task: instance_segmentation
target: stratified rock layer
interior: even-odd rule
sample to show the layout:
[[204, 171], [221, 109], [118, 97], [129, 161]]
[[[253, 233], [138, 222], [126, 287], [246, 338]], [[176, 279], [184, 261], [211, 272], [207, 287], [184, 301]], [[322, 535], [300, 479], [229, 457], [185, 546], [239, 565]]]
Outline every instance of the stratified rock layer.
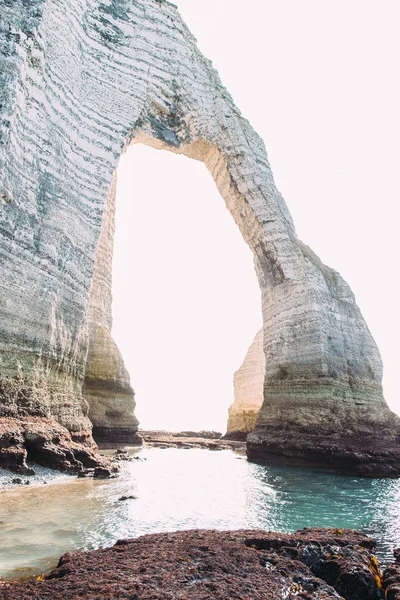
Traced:
[[83, 392], [86, 399], [89, 403], [89, 417], [93, 425], [93, 436], [97, 443], [107, 443], [114, 442], [128, 444], [140, 444], [140, 439], [136, 434], [138, 422], [133, 413], [134, 405], [134, 395], [130, 382], [129, 375], [125, 368], [119, 351], [106, 328], [95, 327], [89, 349], [86, 374]]
[[134, 400], [127, 373], [111, 338], [111, 267], [115, 204], [115, 171], [120, 155], [129, 144], [143, 143], [204, 161], [253, 255], [262, 296], [265, 373], [264, 403], [249, 439], [249, 456], [260, 461], [283, 456], [295, 462], [306, 460], [330, 467], [333, 455], [336, 467], [358, 452], [358, 463], [370, 465], [371, 473], [398, 475], [400, 420], [389, 411], [381, 392], [382, 365], [379, 353], [351, 292], [338, 273], [323, 265], [315, 254], [298, 239], [287, 207], [275, 185], [263, 142], [239, 112], [209, 61], [203, 57], [173, 4], [159, 0], [0, 0], [0, 264], [0, 353], [0, 416], [17, 419], [30, 414], [55, 420], [71, 432], [90, 432], [89, 407], [99, 435], [134, 437], [137, 426], [133, 416]]
[[57, 568], [40, 581], [17, 584], [4, 584], [0, 587], [3, 600], [41, 599], [70, 600], [77, 598], [111, 600], [115, 599], [144, 600], [230, 600], [234, 599], [271, 600], [295, 598], [303, 600], [375, 600], [381, 596], [381, 574], [376, 560], [372, 553], [375, 546], [373, 541], [363, 534], [349, 530], [305, 529], [293, 534], [271, 533], [260, 531], [217, 532], [213, 531], [187, 531], [143, 536], [138, 539], [120, 541], [111, 548], [84, 553], [67, 553], [60, 560]]
[[255, 428], [256, 419], [264, 399], [265, 359], [263, 349], [263, 330], [261, 329], [257, 334], [248, 350], [245, 358], [241, 366], [234, 374], [234, 402], [229, 408], [229, 415], [227, 427], [227, 433], [231, 435], [242, 433], [248, 433]]
[[112, 292], [111, 288], [112, 276], [113, 241], [115, 228], [115, 207], [116, 177], [114, 177], [106, 203], [108, 210], [104, 213], [99, 243], [97, 251], [88, 311], [89, 345], [83, 390], [83, 395], [89, 406], [89, 418], [93, 425], [93, 436], [96, 442], [102, 445], [119, 444], [140, 445], [143, 441], [137, 436], [138, 422], [134, 414], [135, 402], [129, 375], [126, 369], [121, 355], [111, 335], [112, 321]]

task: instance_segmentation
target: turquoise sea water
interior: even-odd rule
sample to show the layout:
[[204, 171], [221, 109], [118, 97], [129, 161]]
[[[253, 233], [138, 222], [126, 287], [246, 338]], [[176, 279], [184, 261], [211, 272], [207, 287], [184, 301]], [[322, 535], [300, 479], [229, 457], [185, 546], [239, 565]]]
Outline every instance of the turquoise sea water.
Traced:
[[[120, 538], [137, 536], [147, 533], [193, 528], [211, 528], [222, 529], [257, 528], [288, 532], [311, 526], [361, 529], [376, 539], [379, 545], [379, 557], [384, 561], [390, 560], [393, 547], [400, 546], [400, 480], [380, 480], [331, 475], [300, 469], [261, 466], [249, 463], [243, 455], [230, 451], [214, 452], [202, 449], [150, 449], [131, 452], [145, 460], [122, 463], [122, 474], [117, 480], [101, 481], [71, 478], [66, 481], [36, 487], [24, 486], [0, 494], [0, 577], [9, 578], [41, 573], [53, 567], [61, 555], [68, 550], [93, 548], [110, 545]], [[138, 498], [120, 502], [120, 496], [134, 494]]]

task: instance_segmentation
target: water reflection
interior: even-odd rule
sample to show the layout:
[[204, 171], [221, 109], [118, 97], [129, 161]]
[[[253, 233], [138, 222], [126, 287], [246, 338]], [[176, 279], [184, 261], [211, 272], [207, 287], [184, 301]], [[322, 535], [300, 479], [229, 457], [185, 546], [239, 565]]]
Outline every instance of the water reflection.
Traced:
[[[264, 467], [248, 463], [244, 458], [230, 451], [212, 452], [207, 450], [157, 449], [143, 449], [139, 456], [148, 460], [123, 463], [121, 478], [110, 481], [100, 481], [73, 479], [61, 484], [55, 483], [39, 487], [24, 487], [0, 494], [0, 574], [3, 578], [40, 573], [52, 567], [63, 552], [80, 548], [85, 549], [109, 545], [123, 537], [134, 537], [145, 533], [192, 528], [210, 528], [223, 529], [256, 528], [279, 531], [290, 531], [311, 526], [361, 529], [376, 538], [379, 543], [381, 558], [389, 558], [393, 547], [400, 544], [400, 482], [396, 480], [373, 480], [329, 475], [293, 468]], [[122, 495], [137, 495], [137, 500], [117, 501]]]

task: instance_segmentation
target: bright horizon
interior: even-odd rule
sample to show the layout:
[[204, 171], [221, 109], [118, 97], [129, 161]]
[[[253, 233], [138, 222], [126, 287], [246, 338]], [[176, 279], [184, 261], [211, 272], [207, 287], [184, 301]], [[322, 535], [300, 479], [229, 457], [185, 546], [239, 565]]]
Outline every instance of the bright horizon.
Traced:
[[122, 157], [117, 182], [117, 220], [114, 263], [114, 322], [113, 333], [131, 376], [136, 395], [138, 417], [144, 429], [216, 429], [221, 431], [226, 428], [227, 410], [233, 399], [233, 373], [239, 367], [247, 349], [262, 323], [260, 293], [252, 256], [204, 164], [186, 157], [136, 144]]
[[[397, 236], [400, 190], [398, 176], [400, 122], [398, 112], [400, 94], [395, 76], [400, 47], [395, 25], [399, 15], [394, 2], [339, 2], [322, 5], [315, 0], [300, 3], [249, 0], [244, 13], [240, 2], [182, 0], [177, 4], [205, 55], [212, 60], [235, 102], [265, 141], [275, 179], [292, 213], [298, 236], [349, 283], [381, 352], [384, 364], [384, 393], [390, 407], [400, 413], [396, 373], [399, 350]], [[130, 151], [135, 157], [119, 176], [114, 277], [114, 334], [130, 372], [143, 428], [224, 429], [227, 408], [233, 399], [232, 378], [261, 322], [259, 292], [251, 255], [205, 167], [199, 162], [138, 146]]]

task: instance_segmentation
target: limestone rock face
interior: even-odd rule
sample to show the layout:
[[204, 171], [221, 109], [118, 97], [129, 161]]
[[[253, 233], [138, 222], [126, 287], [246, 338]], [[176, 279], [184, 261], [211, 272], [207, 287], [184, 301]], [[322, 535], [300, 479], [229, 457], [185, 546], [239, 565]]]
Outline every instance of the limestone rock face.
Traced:
[[255, 428], [256, 419], [264, 399], [265, 358], [263, 348], [263, 329], [260, 329], [254, 339], [248, 350], [244, 360], [240, 368], [234, 373], [234, 402], [229, 408], [229, 415], [227, 427], [227, 433], [232, 435], [238, 432], [243, 433], [248, 433]]
[[134, 394], [130, 382], [129, 375], [125, 368], [121, 355], [108, 330], [104, 328], [96, 327], [90, 342], [86, 374], [83, 391], [90, 407], [89, 417], [93, 425], [93, 435], [96, 441], [104, 443], [115, 442], [129, 444], [141, 444], [141, 439], [135, 433], [138, 427], [138, 421], [133, 413], [134, 403]]
[[135, 402], [129, 376], [120, 353], [111, 335], [112, 319], [112, 266], [113, 242], [115, 227], [115, 210], [116, 178], [114, 175], [106, 203], [106, 209], [103, 217], [99, 243], [97, 249], [88, 310], [89, 347], [86, 362], [83, 396], [89, 405], [89, 417], [93, 427], [93, 435], [96, 441], [103, 444], [118, 443], [139, 445], [143, 442], [136, 434], [138, 427], [138, 421], [134, 415]]
[[[378, 457], [380, 473], [398, 474], [400, 420], [390, 412], [382, 396], [380, 355], [351, 292], [339, 274], [322, 264], [314, 253], [298, 239], [287, 207], [275, 185], [263, 142], [240, 113], [210, 63], [197, 49], [196, 42], [173, 5], [161, 0], [0, 0], [0, 311], [0, 417], [17, 418], [32, 414], [57, 421], [70, 432], [91, 432], [87, 398], [97, 426], [120, 432], [127, 425], [135, 435], [134, 401], [126, 373], [111, 339], [111, 262], [115, 203], [113, 177], [120, 155], [129, 144], [142, 143], [184, 154], [205, 163], [253, 255], [262, 295], [265, 366], [264, 403], [248, 445], [250, 458], [269, 461], [288, 454], [293, 463], [309, 460], [329, 468], [332, 455], [345, 462], [349, 448], [360, 464], [375, 464], [370, 457]], [[350, 445], [355, 438], [365, 441], [363, 449]]]

